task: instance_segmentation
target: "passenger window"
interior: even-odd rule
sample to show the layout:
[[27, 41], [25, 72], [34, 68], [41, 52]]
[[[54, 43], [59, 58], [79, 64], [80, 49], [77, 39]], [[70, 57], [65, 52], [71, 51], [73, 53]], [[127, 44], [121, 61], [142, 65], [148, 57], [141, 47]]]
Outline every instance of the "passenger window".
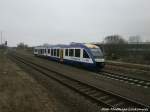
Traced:
[[68, 56], [68, 49], [65, 49], [65, 56]]
[[80, 57], [80, 49], [75, 49], [75, 57]]
[[57, 57], [59, 57], [59, 49], [57, 49]]
[[83, 58], [89, 58], [89, 57], [88, 53], [84, 50], [83, 51]]
[[56, 49], [54, 49], [54, 56], [56, 56]]
[[74, 56], [74, 49], [69, 49], [69, 56]]
[[48, 54], [50, 54], [50, 49], [48, 49]]
[[45, 48], [45, 52], [46, 54], [46, 50]]
[[51, 56], [55, 55], [54, 54], [54, 50], [52, 48], [51, 50]]

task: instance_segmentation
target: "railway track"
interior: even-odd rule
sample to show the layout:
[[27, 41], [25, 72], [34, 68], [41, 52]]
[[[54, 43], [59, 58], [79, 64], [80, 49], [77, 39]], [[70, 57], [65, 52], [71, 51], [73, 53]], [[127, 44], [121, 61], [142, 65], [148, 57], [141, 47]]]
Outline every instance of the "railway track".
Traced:
[[[17, 56], [13, 54], [11, 54], [11, 59], [13, 59], [13, 60], [23, 64], [35, 70], [52, 79], [53, 79], [58, 82], [79, 93], [88, 99], [92, 100], [93, 101], [97, 104], [104, 107], [115, 108], [134, 108], [149, 109], [149, 106], [146, 105], [136, 101], [134, 101], [125, 97], [123, 97], [117, 94], [111, 93], [113, 92], [106, 91], [90, 85], [82, 82], [78, 80], [76, 80], [70, 77], [66, 76], [62, 73], [60, 73], [56, 71], [51, 70], [51, 69], [38, 64], [30, 60], [26, 59], [22, 57]], [[54, 75], [51, 75], [52, 74]]]
[[107, 61], [107, 63], [106, 61], [107, 65], [117, 66], [118, 67], [122, 67], [130, 69], [140, 70], [144, 72], [150, 72], [150, 66], [149, 65], [135, 64], [123, 62]]
[[99, 72], [99, 74], [107, 78], [120, 81], [123, 82], [137, 86], [140, 86], [144, 88], [149, 88], [150, 86], [150, 81], [149, 80], [145, 80], [136, 78], [123, 75], [113, 72], [111, 72], [108, 70], [101, 70], [101, 72]]
[[135, 73], [139, 75], [144, 75], [142, 74], [149, 76], [150, 76], [150, 70], [148, 71], [135, 68], [129, 68], [121, 66], [111, 65], [108, 64], [104, 67], [108, 69], [108, 70], [112, 70], [119, 71], [125, 73], [130, 73], [134, 74]]

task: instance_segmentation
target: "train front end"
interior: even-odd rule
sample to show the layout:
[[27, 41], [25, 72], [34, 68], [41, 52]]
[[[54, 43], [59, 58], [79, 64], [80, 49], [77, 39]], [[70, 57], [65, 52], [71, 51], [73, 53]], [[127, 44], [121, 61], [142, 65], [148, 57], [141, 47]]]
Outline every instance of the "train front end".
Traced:
[[103, 68], [105, 65], [105, 61], [104, 56], [100, 48], [92, 48], [90, 49], [92, 54], [92, 55], [97, 67], [99, 68]]
[[104, 54], [103, 53], [101, 49], [97, 46], [92, 44], [88, 44], [87, 46], [87, 44], [85, 45], [89, 48], [93, 61], [95, 64], [97, 68], [104, 68], [105, 64]]

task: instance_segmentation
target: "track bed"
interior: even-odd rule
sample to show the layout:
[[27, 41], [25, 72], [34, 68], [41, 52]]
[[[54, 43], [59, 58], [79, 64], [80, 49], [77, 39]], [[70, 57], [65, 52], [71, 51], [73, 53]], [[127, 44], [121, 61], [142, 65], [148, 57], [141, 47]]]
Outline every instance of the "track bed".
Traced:
[[82, 70], [82, 72], [83, 72], [83, 71]]

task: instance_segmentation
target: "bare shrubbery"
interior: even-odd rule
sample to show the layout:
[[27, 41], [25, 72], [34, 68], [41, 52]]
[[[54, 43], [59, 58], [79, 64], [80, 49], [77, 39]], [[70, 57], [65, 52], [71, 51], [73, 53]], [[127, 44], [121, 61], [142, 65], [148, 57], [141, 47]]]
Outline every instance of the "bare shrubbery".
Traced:
[[116, 35], [111, 35], [113, 36], [109, 36], [105, 37], [103, 45], [100, 46], [103, 48], [106, 59], [113, 60], [125, 61], [129, 62], [140, 63], [150, 64], [150, 43], [142, 42], [142, 39], [138, 36], [136, 36], [130, 37], [128, 41], [121, 37], [122, 36]]
[[19, 42], [21, 43], [17, 44], [17, 48], [24, 48], [22, 49], [27, 48], [28, 48], [28, 45], [23, 43], [24, 42]]

